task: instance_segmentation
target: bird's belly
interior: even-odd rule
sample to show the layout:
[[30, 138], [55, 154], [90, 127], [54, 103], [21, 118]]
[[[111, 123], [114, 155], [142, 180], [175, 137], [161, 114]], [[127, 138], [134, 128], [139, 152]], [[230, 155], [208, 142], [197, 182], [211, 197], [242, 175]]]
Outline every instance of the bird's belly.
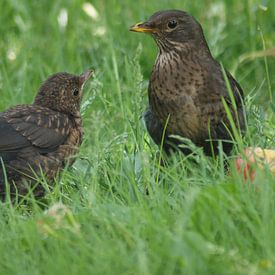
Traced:
[[184, 93], [173, 96], [169, 95], [165, 96], [155, 95], [152, 92], [151, 99], [152, 110], [163, 125], [167, 124], [166, 129], [167, 134], [171, 134], [180, 135], [184, 137], [189, 138], [194, 142], [198, 139], [200, 130], [200, 113], [198, 109], [195, 104], [193, 97]]
[[75, 156], [78, 152], [80, 146], [82, 142], [82, 130], [77, 128], [75, 128], [71, 130], [69, 135], [65, 143], [59, 146], [59, 148], [54, 152], [50, 153], [47, 157], [52, 158], [57, 160], [61, 167], [63, 167], [68, 162], [70, 166], [74, 161], [75, 160]]

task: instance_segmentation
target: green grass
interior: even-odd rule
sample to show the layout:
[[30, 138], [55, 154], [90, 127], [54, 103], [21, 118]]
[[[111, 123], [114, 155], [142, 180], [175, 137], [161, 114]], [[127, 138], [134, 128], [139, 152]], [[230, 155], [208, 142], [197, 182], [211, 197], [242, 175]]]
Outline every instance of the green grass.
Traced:
[[[1, 11], [0, 22], [0, 111], [16, 104], [31, 102], [41, 82], [49, 75], [58, 71], [80, 73], [90, 67], [96, 68], [96, 78], [86, 86], [84, 104], [86, 108], [83, 116], [85, 131], [85, 139], [78, 159], [74, 166], [62, 173], [55, 186], [43, 201], [35, 202], [30, 195], [28, 205], [11, 205], [7, 202], [0, 205], [0, 274], [275, 274], [275, 180], [268, 171], [258, 172], [254, 184], [243, 184], [242, 177], [233, 170], [229, 176], [225, 174], [220, 160], [207, 159], [200, 152], [195, 156], [173, 155], [167, 167], [160, 167], [158, 149], [149, 138], [142, 121], [141, 116], [147, 105], [147, 85], [157, 49], [150, 37], [128, 32], [128, 26], [143, 20], [159, 9], [177, 8], [187, 10], [199, 19], [204, 28], [212, 53], [225, 67], [233, 72], [245, 91], [248, 110], [248, 121], [249, 131], [245, 140], [245, 146], [250, 145], [274, 148], [275, 73], [274, 50], [270, 52], [265, 51], [275, 46], [275, 7], [273, 0], [259, 1], [254, 0], [194, 1], [143, 0], [135, 1], [96, 0], [92, 1], [99, 14], [97, 21], [90, 18], [82, 9], [83, 1], [38, 1], [0, 0]], [[65, 29], [59, 27], [57, 19], [62, 9], [68, 11], [68, 24]], [[53, 214], [52, 205], [63, 204], [58, 214]], [[105, 34], [97, 35], [102, 28], [106, 30]]]

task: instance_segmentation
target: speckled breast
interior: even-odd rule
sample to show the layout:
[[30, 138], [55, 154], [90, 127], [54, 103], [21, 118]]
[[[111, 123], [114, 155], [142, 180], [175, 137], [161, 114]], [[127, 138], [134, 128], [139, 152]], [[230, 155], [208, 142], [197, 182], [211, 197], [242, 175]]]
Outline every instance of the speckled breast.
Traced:
[[83, 132], [82, 123], [80, 118], [78, 119], [79, 118], [75, 119], [75, 127], [70, 129], [70, 132], [68, 137], [64, 144], [60, 145], [56, 152], [54, 152], [48, 155], [48, 157], [54, 158], [60, 160], [61, 167], [60, 168], [64, 167], [68, 162], [71, 166], [75, 160], [76, 155], [78, 152], [83, 139]]
[[196, 65], [193, 65], [193, 71], [184, 61], [180, 60], [178, 55], [172, 53], [160, 54], [157, 59], [151, 75], [149, 93], [149, 102], [152, 110], [159, 119], [162, 124], [166, 124], [168, 118], [169, 120], [167, 130], [168, 134], [175, 134], [194, 139], [196, 138], [200, 123], [199, 111], [195, 103], [197, 94], [198, 77], [197, 76], [199, 72], [194, 71]]

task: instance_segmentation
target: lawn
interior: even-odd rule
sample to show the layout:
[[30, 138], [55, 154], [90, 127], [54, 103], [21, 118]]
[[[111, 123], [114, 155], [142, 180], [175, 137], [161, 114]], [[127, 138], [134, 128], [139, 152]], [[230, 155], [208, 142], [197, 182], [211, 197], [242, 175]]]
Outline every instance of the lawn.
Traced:
[[191, 1], [145, 0], [133, 1], [97, 0], [91, 1], [97, 13], [83, 0], [54, 1], [0, 0], [0, 96], [0, 112], [14, 104], [31, 103], [41, 82], [49, 75], [59, 71], [80, 73], [90, 67], [96, 68], [95, 78], [86, 85], [82, 111], [85, 131], [85, 139], [75, 164], [64, 171], [43, 200], [37, 202], [29, 195], [27, 204], [2, 203], [0, 207], [0, 274], [275, 274], [275, 181], [269, 171], [258, 172], [253, 184], [244, 183], [242, 176], [234, 170], [230, 156], [231, 171], [226, 175], [221, 159], [211, 159], [198, 152], [196, 156], [173, 155], [165, 167], [159, 165], [159, 149], [153, 143], [146, 132], [142, 119], [142, 114], [148, 104], [147, 93], [148, 79], [158, 50], [149, 36], [128, 32], [129, 26], [147, 18], [157, 10], [174, 8], [186, 10], [195, 16], [202, 24], [213, 55], [236, 77], [245, 91], [248, 117], [248, 132], [244, 140], [245, 146], [274, 147], [275, 135], [275, 61], [275, 6], [273, 0], [195, 0]]

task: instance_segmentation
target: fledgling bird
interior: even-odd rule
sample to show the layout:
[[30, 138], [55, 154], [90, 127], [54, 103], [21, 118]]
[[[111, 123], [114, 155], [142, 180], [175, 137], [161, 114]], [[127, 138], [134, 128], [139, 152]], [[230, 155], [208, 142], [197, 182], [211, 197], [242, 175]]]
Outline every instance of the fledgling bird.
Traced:
[[[202, 27], [196, 19], [186, 12], [178, 10], [158, 11], [145, 22], [130, 27], [130, 31], [148, 33], [154, 38], [159, 50], [151, 75], [148, 89], [149, 101], [149, 107], [144, 116], [147, 129], [154, 142], [159, 145], [163, 142], [163, 148], [168, 154], [180, 144], [180, 140], [170, 137], [176, 135], [189, 139], [196, 145], [203, 148], [206, 155], [218, 154], [218, 140], [222, 140], [223, 150], [227, 155], [232, 149], [232, 127], [227, 116], [222, 97], [228, 106], [236, 127], [241, 133], [245, 131], [245, 125], [243, 99], [243, 90], [230, 73], [226, 71], [227, 79], [230, 84], [234, 99], [230, 98], [225, 79], [221, 66], [212, 56], [203, 33]], [[189, 149], [180, 149], [185, 153], [189, 153]]]
[[43, 196], [44, 192], [43, 186], [39, 184], [38, 177], [44, 174], [51, 183], [59, 171], [67, 164], [71, 165], [82, 141], [83, 134], [80, 107], [82, 96], [83, 86], [92, 74], [92, 70], [88, 70], [80, 75], [74, 75], [64, 72], [57, 73], [49, 77], [41, 86], [32, 105], [18, 105], [7, 110], [0, 114], [0, 198], [4, 199], [6, 192], [7, 181], [10, 192], [12, 198], [17, 194], [22, 196], [33, 189], [33, 194], [37, 197]]

